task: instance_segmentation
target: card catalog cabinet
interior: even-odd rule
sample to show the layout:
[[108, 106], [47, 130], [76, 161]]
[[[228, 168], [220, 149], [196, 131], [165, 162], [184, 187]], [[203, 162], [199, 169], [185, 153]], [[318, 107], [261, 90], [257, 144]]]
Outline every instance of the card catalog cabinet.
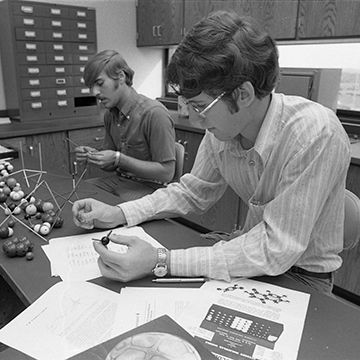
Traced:
[[62, 5], [25, 1], [5, 1], [0, 2], [0, 48], [7, 110], [11, 118], [17, 118], [21, 121], [35, 121], [92, 115], [99, 113], [97, 102], [83, 82], [83, 70], [86, 63], [97, 51], [95, 9], [84, 7]]

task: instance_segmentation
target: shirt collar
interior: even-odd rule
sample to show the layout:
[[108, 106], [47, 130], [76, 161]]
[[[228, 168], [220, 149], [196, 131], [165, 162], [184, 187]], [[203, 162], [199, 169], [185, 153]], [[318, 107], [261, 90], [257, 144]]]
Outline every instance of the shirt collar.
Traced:
[[272, 150], [280, 132], [283, 127], [282, 115], [283, 106], [282, 99], [281, 95], [275, 93], [271, 93], [272, 98], [267, 112], [254, 145], [254, 148], [258, 153], [261, 157], [264, 163], [266, 162]]
[[118, 117], [119, 117], [120, 112], [124, 117], [129, 118], [133, 109], [135, 105], [138, 101], [140, 95], [137, 92], [134, 88], [131, 88], [131, 91], [129, 96], [127, 100], [123, 106], [120, 111], [115, 107], [111, 109], [110, 110], [111, 113]]

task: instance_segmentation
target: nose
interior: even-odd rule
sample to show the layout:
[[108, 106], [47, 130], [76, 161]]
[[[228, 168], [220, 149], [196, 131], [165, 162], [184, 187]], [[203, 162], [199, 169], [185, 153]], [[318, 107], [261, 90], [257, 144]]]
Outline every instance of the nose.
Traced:
[[91, 90], [92, 90], [92, 92], [93, 96], [97, 97], [96, 96], [100, 94], [99, 87], [96, 85], [94, 85]]

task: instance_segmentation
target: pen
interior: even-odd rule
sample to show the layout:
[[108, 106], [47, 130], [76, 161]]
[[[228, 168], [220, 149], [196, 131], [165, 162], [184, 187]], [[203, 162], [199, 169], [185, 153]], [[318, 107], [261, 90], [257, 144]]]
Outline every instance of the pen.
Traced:
[[200, 282], [204, 282], [208, 279], [204, 278], [162, 278], [160, 279], [153, 279], [152, 282], [159, 283], [185, 283]]

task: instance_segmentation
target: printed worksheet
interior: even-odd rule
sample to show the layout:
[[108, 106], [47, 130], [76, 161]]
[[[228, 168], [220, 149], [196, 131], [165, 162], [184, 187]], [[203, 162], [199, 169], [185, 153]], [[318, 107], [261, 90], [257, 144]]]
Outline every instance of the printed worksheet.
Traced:
[[[85, 281], [102, 276], [98, 267], [97, 262], [99, 256], [93, 248], [93, 239], [100, 239], [109, 234], [109, 230], [101, 232], [89, 233], [75, 236], [71, 236], [51, 239], [47, 245], [43, 245], [42, 248], [49, 259], [51, 264], [51, 276], [60, 276], [63, 281]], [[155, 247], [163, 247], [160, 243], [145, 232], [141, 227], [136, 226], [131, 228], [125, 227], [117, 228], [113, 230], [112, 234], [128, 236], [136, 236], [148, 242]], [[126, 246], [110, 242], [107, 246], [109, 250], [116, 252], [123, 253], [127, 251]]]

